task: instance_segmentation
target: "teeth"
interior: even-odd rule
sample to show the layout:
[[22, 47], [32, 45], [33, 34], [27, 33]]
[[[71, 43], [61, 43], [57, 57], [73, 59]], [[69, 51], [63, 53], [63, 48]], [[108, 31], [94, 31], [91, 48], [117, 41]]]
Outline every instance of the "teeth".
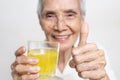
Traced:
[[67, 38], [69, 36], [55, 36], [55, 38], [64, 39], [62, 38]]

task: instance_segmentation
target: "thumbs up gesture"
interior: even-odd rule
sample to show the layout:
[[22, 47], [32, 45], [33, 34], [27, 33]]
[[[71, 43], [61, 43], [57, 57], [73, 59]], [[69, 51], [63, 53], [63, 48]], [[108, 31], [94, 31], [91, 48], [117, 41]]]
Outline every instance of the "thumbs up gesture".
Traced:
[[86, 79], [93, 80], [109, 80], [106, 72], [104, 68], [105, 68], [106, 62], [104, 52], [103, 50], [97, 48], [97, 45], [94, 43], [87, 43], [87, 39], [89, 31], [88, 28], [88, 26], [85, 20], [84, 20], [81, 27], [80, 34], [80, 40], [78, 45], [75, 49], [74, 47], [72, 51], [72, 55], [73, 59], [69, 62], [71, 63], [69, 63], [72, 68], [75, 68], [78, 73], [79, 76]]

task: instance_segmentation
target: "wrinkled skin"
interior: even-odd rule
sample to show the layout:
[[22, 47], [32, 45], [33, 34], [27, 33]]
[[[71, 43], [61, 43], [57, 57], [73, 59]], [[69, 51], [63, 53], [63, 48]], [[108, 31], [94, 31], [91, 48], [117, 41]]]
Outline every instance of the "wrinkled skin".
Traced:
[[[60, 43], [60, 52], [58, 64], [58, 67], [61, 72], [63, 72], [67, 62], [70, 58], [72, 55], [72, 59], [69, 64], [70, 64], [71, 67], [76, 69], [77, 72], [79, 77], [84, 78], [86, 78], [92, 80], [109, 80], [109, 79], [104, 68], [105, 68], [106, 62], [104, 52], [103, 50], [98, 49], [96, 44], [94, 43], [87, 43], [87, 39], [89, 31], [88, 29], [88, 25], [87, 24], [84, 16], [81, 17], [80, 12], [80, 7], [79, 0], [43, 0], [42, 10], [41, 14], [42, 16], [38, 19], [40, 19], [40, 23], [48, 41], [55, 41]], [[12, 63], [11, 67], [13, 80], [36, 80], [39, 76], [38, 72], [40, 71], [40, 68], [36, 66], [26, 66], [27, 64], [32, 65], [34, 65], [38, 63], [38, 61], [37, 59], [29, 58], [23, 54], [26, 52], [26, 48], [25, 47], [21, 47], [15, 52], [16, 60]], [[74, 47], [74, 43], [75, 43], [78, 37], [79, 36], [80, 36], [80, 40], [78, 46], [76, 47]]]

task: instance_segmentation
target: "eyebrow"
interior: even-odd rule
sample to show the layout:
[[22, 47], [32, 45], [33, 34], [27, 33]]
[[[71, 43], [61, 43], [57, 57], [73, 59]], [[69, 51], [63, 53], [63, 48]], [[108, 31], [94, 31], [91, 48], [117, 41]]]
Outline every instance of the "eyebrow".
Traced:
[[72, 13], [77, 14], [77, 11], [73, 10], [74, 9], [71, 9], [63, 11], [66, 13]]
[[55, 14], [55, 12], [53, 11], [49, 11], [47, 10], [42, 13], [44, 14]]
[[[77, 10], [69, 9], [67, 10], [62, 11], [65, 13], [70, 13], [77, 14], [79, 12]], [[43, 11], [42, 15], [51, 14], [55, 14], [55, 11], [51, 10], [46, 10], [44, 11]]]

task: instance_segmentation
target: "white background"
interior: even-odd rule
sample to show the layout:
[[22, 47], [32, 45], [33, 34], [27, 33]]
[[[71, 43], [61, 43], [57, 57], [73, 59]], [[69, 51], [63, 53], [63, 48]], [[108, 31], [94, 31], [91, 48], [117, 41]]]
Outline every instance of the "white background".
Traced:
[[[16, 49], [23, 45], [27, 46], [26, 45], [28, 40], [44, 40], [44, 35], [40, 28], [39, 23], [37, 17], [36, 11], [37, 5], [37, 0], [0, 0], [0, 55], [0, 80], [12, 80], [10, 70], [10, 65], [15, 59], [14, 53]], [[120, 8], [119, 3], [120, 5], [120, 0], [87, 0], [87, 20], [89, 24], [90, 28], [90, 32], [88, 40], [88, 42], [96, 42], [100, 44], [104, 47], [107, 52], [106, 54], [109, 56], [110, 60], [110, 62], [117, 78], [118, 79], [119, 79], [120, 73], [120, 62], [119, 64], [120, 58], [120, 34]]]

